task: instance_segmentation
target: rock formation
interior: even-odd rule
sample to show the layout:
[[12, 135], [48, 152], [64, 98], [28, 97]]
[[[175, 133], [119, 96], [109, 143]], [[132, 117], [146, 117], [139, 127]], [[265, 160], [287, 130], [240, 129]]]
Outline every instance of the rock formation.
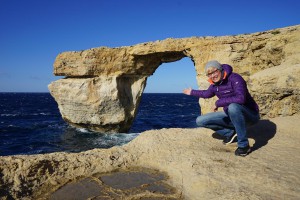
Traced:
[[[299, 86], [300, 68], [300, 25], [256, 33], [231, 36], [213, 37], [195, 37], [179, 39], [169, 39], [117, 48], [100, 47], [76, 52], [65, 52], [58, 55], [54, 64], [54, 74], [66, 77], [50, 84], [49, 89], [58, 104], [63, 119], [71, 124], [92, 129], [103, 132], [127, 132], [134, 119], [147, 80], [162, 63], [173, 62], [188, 56], [194, 62], [199, 88], [204, 90], [209, 86], [203, 73], [204, 64], [211, 59], [215, 59], [233, 66], [235, 71], [241, 74], [249, 83], [249, 89], [259, 104], [262, 116], [271, 117], [292, 115], [299, 112], [300, 108]], [[200, 104], [203, 113], [208, 112], [215, 100], [201, 100]]]
[[[253, 151], [246, 157], [238, 157], [233, 154], [237, 144], [225, 145], [216, 137], [212, 130], [203, 128], [189, 129], [165, 129], [148, 131], [141, 134], [131, 142], [125, 145], [108, 149], [95, 149], [79, 153], [56, 153], [41, 155], [21, 155], [0, 157], [0, 199], [48, 199], [53, 194], [57, 195], [56, 191], [67, 183], [79, 180], [82, 185], [81, 190], [85, 185], [88, 192], [96, 187], [100, 189], [93, 192], [99, 196], [102, 192], [100, 181], [97, 174], [134, 169], [142, 169], [157, 170], [164, 173], [169, 177], [168, 184], [176, 188], [177, 198], [159, 198], [144, 192], [144, 196], [132, 199], [177, 199], [193, 200], [198, 199], [238, 199], [242, 200], [251, 199], [284, 199], [295, 200], [300, 198], [300, 157], [299, 150], [300, 132], [298, 123], [300, 114], [287, 117], [279, 117], [269, 120], [265, 119], [249, 129], [249, 139]], [[121, 199], [121, 193], [114, 193], [110, 198], [108, 195], [106, 199]], [[83, 184], [87, 180], [93, 180], [92, 182]], [[69, 192], [79, 192], [68, 190]], [[129, 193], [127, 197], [133, 195]]]

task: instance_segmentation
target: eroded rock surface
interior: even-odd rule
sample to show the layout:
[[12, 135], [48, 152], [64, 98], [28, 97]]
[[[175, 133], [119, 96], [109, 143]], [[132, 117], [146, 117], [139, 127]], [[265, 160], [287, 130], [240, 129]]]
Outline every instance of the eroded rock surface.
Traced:
[[[300, 192], [300, 157], [299, 150], [300, 132], [298, 123], [300, 115], [285, 117], [278, 117], [270, 120], [264, 119], [248, 130], [252, 152], [246, 157], [238, 157], [233, 154], [237, 144], [223, 145], [221, 140], [210, 130], [202, 128], [190, 129], [167, 129], [147, 131], [141, 134], [128, 144], [110, 149], [96, 149], [78, 153], [55, 153], [42, 155], [14, 156], [0, 157], [0, 199], [47, 199], [66, 184], [78, 180], [89, 180], [99, 174], [107, 173], [135, 168], [145, 168], [159, 171], [167, 174], [168, 178], [167, 183], [176, 188], [176, 194], [180, 194], [180, 198], [191, 200], [200, 199], [280, 199], [299, 200]], [[91, 190], [99, 184], [88, 184]], [[97, 194], [102, 193], [98, 190]]]
[[[284, 28], [262, 32], [232, 36], [212, 37], [196, 37], [177, 39], [169, 39], [116, 48], [101, 47], [77, 52], [65, 52], [58, 55], [54, 64], [54, 74], [67, 77], [49, 84], [49, 89], [59, 106], [60, 111], [64, 120], [76, 126], [84, 127], [104, 132], [126, 132], [130, 128], [136, 113], [147, 80], [162, 63], [178, 61], [184, 57], [190, 57], [195, 66], [199, 88], [204, 90], [209, 86], [203, 73], [204, 64], [211, 59], [215, 59], [233, 66], [235, 72], [240, 73], [249, 83], [250, 91], [254, 96], [261, 108], [261, 114], [266, 117], [289, 116], [299, 112], [300, 106], [299, 88], [300, 40], [300, 26], [293, 26]], [[201, 100], [200, 103], [203, 113], [209, 112], [214, 100]], [[179, 93], [184, 88], [178, 88]]]
[[165, 183], [166, 176], [160, 172], [157, 172], [153, 170], [143, 168], [141, 169], [133, 169], [129, 171], [122, 171], [114, 172], [107, 174], [94, 175], [93, 177], [84, 178], [78, 181], [75, 181], [67, 184], [50, 195], [50, 200], [58, 200], [65, 199], [63, 200], [71, 199], [69, 200], [77, 199], [110, 200], [121, 199], [160, 200], [178, 200], [182, 199], [181, 194], [177, 192], [174, 188]]

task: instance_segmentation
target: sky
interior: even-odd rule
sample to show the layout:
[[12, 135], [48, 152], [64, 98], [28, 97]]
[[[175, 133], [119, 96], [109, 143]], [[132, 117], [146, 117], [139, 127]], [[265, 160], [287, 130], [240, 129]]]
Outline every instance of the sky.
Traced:
[[[111, 47], [127, 46], [169, 38], [183, 38], [197, 36], [214, 36], [233, 35], [258, 32], [300, 24], [300, 0], [294, 0], [210, 0], [0, 0], [0, 92], [48, 92], [47, 84], [62, 78], [53, 75], [53, 63], [58, 54], [67, 51], [78, 51], [102, 46]], [[163, 64], [148, 79], [146, 88], [144, 92], [151, 93], [180, 93], [186, 87], [197, 88], [195, 69], [192, 62], [188, 57], [179, 61]]]

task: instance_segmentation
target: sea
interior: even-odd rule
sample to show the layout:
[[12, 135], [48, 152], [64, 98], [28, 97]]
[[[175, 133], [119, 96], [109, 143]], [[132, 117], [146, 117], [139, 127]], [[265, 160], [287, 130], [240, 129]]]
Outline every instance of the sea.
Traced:
[[136, 117], [132, 126], [128, 133], [101, 133], [82, 128], [76, 128], [70, 125], [63, 120], [59, 111], [57, 103], [49, 93], [0, 93], [0, 156], [41, 154], [57, 152], [79, 152], [97, 148], [108, 148], [125, 144], [131, 141], [143, 132], [148, 130], [168, 128], [196, 128], [195, 118], [200, 115], [200, 107], [197, 98], [178, 93], [174, 94], [166, 93], [143, 93]]

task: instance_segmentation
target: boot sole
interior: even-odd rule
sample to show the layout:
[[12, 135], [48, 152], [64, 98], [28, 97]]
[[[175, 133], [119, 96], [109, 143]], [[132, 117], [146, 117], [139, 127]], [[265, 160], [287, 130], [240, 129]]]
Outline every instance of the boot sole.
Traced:
[[251, 154], [251, 147], [246, 153], [240, 154], [235, 154], [236, 156], [240, 156], [244, 157], [248, 155], [250, 152]]

